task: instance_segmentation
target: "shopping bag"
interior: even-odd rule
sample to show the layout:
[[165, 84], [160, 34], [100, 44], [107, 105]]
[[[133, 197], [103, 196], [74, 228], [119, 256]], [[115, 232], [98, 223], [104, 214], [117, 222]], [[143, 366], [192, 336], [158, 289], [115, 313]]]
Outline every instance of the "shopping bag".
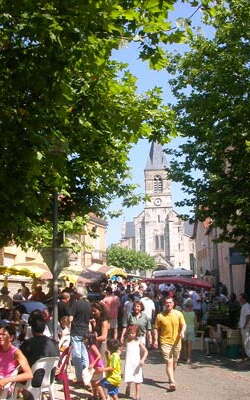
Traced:
[[82, 377], [83, 379], [84, 385], [88, 386], [90, 383], [93, 376], [95, 369], [91, 367], [86, 367], [88, 368], [84, 368], [82, 373]]
[[246, 330], [244, 337], [244, 346], [245, 352], [248, 357], [250, 357], [250, 326], [248, 326], [248, 330]]

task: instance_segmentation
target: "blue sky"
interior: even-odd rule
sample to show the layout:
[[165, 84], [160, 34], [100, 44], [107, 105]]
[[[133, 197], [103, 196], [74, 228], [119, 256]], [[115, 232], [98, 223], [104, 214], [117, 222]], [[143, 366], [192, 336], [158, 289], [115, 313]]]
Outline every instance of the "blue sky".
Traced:
[[[119, 61], [127, 63], [131, 73], [137, 77], [138, 89], [139, 93], [143, 92], [156, 86], [162, 87], [163, 91], [163, 98], [165, 103], [174, 103], [175, 99], [171, 92], [169, 84], [170, 75], [165, 71], [158, 71], [150, 70], [147, 63], [138, 60], [138, 53], [135, 43], [127, 47], [113, 53], [113, 58]], [[147, 140], [140, 140], [131, 151], [129, 155], [132, 178], [132, 182], [140, 185], [138, 192], [144, 192], [144, 169], [149, 152], [150, 146]], [[135, 207], [123, 210], [123, 215], [118, 218], [112, 219], [108, 221], [107, 244], [117, 243], [121, 237], [122, 222], [131, 220], [143, 210], [143, 203]], [[178, 1], [175, 11], [171, 13], [171, 19], [173, 22], [177, 18], [189, 17], [196, 9]], [[182, 200], [184, 195], [178, 184], [172, 183], [173, 206], [176, 201]], [[168, 48], [171, 51], [183, 52], [188, 48], [184, 45], [174, 45]], [[199, 10], [192, 19], [193, 25], [198, 26], [202, 24], [200, 22], [201, 14]], [[120, 200], [115, 200], [111, 206], [111, 210], [121, 209]], [[181, 139], [177, 138], [168, 145], [170, 147], [176, 147], [180, 143]], [[183, 210], [175, 208], [176, 210], [182, 212]]]

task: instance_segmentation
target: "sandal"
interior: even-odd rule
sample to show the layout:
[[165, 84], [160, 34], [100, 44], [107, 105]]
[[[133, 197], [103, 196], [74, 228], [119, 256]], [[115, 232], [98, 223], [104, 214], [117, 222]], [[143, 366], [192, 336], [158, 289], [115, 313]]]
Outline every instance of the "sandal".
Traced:
[[176, 386], [175, 383], [171, 382], [169, 385], [169, 387], [168, 391], [170, 392], [174, 392], [176, 390]]
[[127, 397], [130, 397], [130, 387], [126, 387], [125, 394]]

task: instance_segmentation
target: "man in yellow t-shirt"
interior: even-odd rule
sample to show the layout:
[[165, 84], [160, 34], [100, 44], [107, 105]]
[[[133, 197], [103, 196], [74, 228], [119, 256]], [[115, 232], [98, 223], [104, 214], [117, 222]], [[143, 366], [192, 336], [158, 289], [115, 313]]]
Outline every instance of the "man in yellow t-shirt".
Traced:
[[154, 339], [153, 346], [158, 349], [158, 344], [160, 341], [160, 348], [164, 359], [166, 363], [166, 371], [170, 382], [169, 391], [173, 391], [176, 390], [175, 382], [174, 377], [174, 371], [177, 365], [177, 362], [179, 358], [181, 347], [181, 341], [184, 336], [185, 331], [186, 327], [185, 321], [182, 313], [174, 309], [174, 300], [171, 298], [166, 298], [164, 304], [165, 308], [163, 312], [158, 314], [156, 318], [154, 332]]

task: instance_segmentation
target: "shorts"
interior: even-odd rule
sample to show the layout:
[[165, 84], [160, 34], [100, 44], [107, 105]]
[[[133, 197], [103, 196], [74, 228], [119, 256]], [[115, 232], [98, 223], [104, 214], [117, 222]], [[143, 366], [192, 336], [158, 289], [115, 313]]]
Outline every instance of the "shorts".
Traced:
[[103, 379], [100, 381], [100, 385], [106, 389], [107, 389], [108, 395], [113, 396], [118, 394], [119, 392], [119, 387], [117, 386], [115, 386], [110, 383], [105, 379]]
[[175, 344], [168, 344], [164, 343], [160, 346], [162, 354], [165, 361], [168, 361], [173, 358], [174, 361], [178, 361], [180, 355], [181, 347], [181, 343]]
[[184, 337], [184, 341], [193, 342], [195, 341], [195, 333], [194, 329], [186, 329], [185, 335]]
[[114, 319], [110, 319], [109, 323], [110, 321], [110, 329], [117, 329], [118, 327], [118, 322], [117, 318], [112, 318]]
[[205, 337], [207, 338], [204, 339], [205, 343], [212, 343], [217, 344], [217, 342], [216, 338]]

